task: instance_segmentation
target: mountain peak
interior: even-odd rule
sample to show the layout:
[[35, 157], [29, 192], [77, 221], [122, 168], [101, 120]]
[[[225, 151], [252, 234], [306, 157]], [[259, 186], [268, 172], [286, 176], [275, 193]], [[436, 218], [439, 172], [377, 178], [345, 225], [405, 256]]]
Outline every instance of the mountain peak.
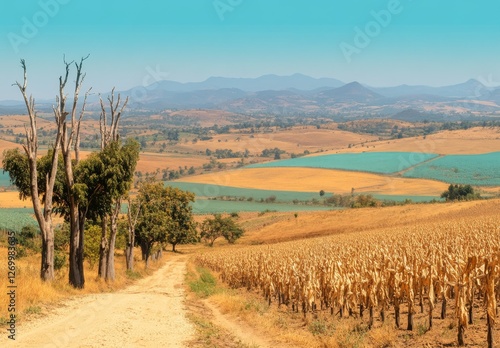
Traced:
[[324, 91], [318, 95], [322, 98], [326, 98], [330, 99], [334, 101], [345, 102], [349, 101], [362, 102], [366, 102], [378, 99], [383, 98], [383, 96], [363, 86], [359, 82], [355, 81], [338, 88]]

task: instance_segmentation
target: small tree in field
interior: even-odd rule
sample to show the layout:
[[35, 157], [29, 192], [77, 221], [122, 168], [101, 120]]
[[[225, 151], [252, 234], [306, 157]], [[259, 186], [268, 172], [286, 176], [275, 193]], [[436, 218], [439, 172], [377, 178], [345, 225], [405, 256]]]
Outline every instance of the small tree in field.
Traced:
[[213, 218], [208, 218], [202, 223], [201, 228], [201, 237], [207, 242], [209, 246], [213, 246], [215, 240], [220, 237], [224, 237], [231, 245], [244, 234], [244, 230], [236, 224], [234, 220], [229, 217], [224, 218], [219, 214], [215, 214]]
[[448, 201], [452, 201], [457, 200], [459, 201], [464, 200], [470, 200], [477, 199], [481, 198], [479, 194], [474, 192], [474, 188], [470, 185], [456, 185], [450, 184], [447, 191], [445, 191], [441, 194], [441, 198], [445, 198], [447, 202]]

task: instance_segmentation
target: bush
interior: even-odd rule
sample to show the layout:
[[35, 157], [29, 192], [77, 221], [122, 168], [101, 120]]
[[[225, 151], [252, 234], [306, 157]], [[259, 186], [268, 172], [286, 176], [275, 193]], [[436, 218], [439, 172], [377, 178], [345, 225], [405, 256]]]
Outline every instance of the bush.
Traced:
[[268, 197], [265, 199], [266, 204], [267, 203], [274, 203], [276, 201], [277, 197], [274, 195], [272, 195]]
[[60, 252], [56, 252], [54, 256], [54, 268], [55, 270], [59, 270], [63, 268], [66, 264], [66, 256], [64, 253]]
[[[31, 250], [37, 253], [41, 252], [41, 237], [39, 231], [35, 226], [31, 225], [23, 226], [21, 230], [17, 235], [18, 244], [25, 248], [24, 253], [26, 256], [27, 250]], [[21, 257], [20, 255], [21, 251], [18, 249], [18, 256]]]

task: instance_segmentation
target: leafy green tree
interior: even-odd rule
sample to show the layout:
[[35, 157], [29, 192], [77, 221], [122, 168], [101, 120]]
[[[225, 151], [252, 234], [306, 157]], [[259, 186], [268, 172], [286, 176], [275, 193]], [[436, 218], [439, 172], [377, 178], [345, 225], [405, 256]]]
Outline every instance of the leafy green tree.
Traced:
[[230, 217], [223, 218], [220, 214], [214, 214], [214, 218], [208, 218], [204, 220], [201, 226], [201, 237], [207, 242], [209, 246], [213, 246], [215, 240], [220, 237], [224, 237], [231, 245], [244, 234], [244, 230], [236, 224], [236, 222]]
[[143, 183], [139, 189], [137, 200], [142, 202], [135, 230], [136, 234], [135, 240], [141, 248], [143, 258], [146, 262], [147, 267], [151, 253], [154, 247], [162, 243], [171, 243], [175, 252], [176, 245], [197, 242], [198, 238], [192, 214], [192, 210], [190, 203], [194, 201], [194, 194], [170, 187], [164, 187], [163, 183], [151, 180]]
[[450, 184], [447, 191], [445, 191], [441, 194], [441, 198], [445, 198], [447, 202], [450, 201], [459, 200], [457, 201], [466, 200], [480, 199], [480, 194], [474, 192], [474, 188], [470, 185], [456, 185]]
[[117, 221], [121, 206], [121, 198], [127, 194], [132, 184], [134, 171], [139, 157], [139, 144], [134, 139], [129, 139], [123, 144], [119, 141], [112, 141], [99, 152], [93, 153], [86, 159], [82, 161], [76, 171], [76, 176], [82, 190], [81, 205], [85, 210], [85, 215], [94, 221], [101, 221], [101, 242], [99, 262], [99, 275], [107, 280], [113, 281], [115, 277], [114, 256], [117, 232]]
[[170, 187], [166, 187], [166, 196], [169, 202], [167, 211], [169, 215], [169, 219], [171, 220], [170, 227], [167, 233], [166, 242], [172, 245], [172, 251], [176, 253], [176, 245], [183, 244], [195, 243], [199, 241], [199, 237], [196, 230], [196, 224], [193, 219], [191, 202], [194, 202], [194, 194], [180, 190], [180, 189]]

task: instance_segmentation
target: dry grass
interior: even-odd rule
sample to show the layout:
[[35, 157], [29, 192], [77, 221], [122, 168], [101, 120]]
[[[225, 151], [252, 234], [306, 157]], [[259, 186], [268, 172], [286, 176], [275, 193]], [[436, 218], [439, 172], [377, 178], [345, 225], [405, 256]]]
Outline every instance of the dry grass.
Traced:
[[344, 149], [337, 151], [332, 151], [329, 153], [343, 153], [360, 152], [364, 151], [369, 152], [403, 151], [445, 154], [477, 154], [493, 152], [500, 150], [500, 127], [490, 128], [475, 127], [467, 130], [443, 131], [423, 137], [418, 137], [377, 141], [355, 146], [349, 149]]
[[245, 227], [246, 233], [238, 242], [238, 244], [249, 244], [272, 243], [276, 242], [329, 235], [381, 229], [391, 227], [399, 227], [410, 226], [431, 220], [448, 219], [457, 219], [469, 216], [498, 216], [498, 211], [500, 207], [500, 200], [496, 200], [453, 203], [419, 204], [379, 208], [352, 209], [340, 211], [312, 212], [300, 212], [296, 219], [292, 213], [269, 213], [259, 217], [257, 213], [241, 214], [239, 222]]
[[180, 143], [174, 147], [181, 152], [198, 151], [205, 151], [207, 148], [213, 151], [217, 149], [231, 149], [234, 151], [245, 151], [247, 148], [252, 155], [259, 155], [265, 149], [277, 147], [289, 153], [302, 153], [306, 150], [313, 152], [324, 150], [345, 148], [352, 143], [358, 143], [377, 140], [378, 137], [367, 135], [362, 135], [344, 131], [332, 129], [317, 129], [314, 127], [293, 127], [292, 129], [282, 130], [274, 130], [268, 133], [242, 134], [230, 134], [214, 135], [213, 139], [205, 141], [199, 141], [194, 144], [190, 143]]
[[31, 201], [30, 199], [22, 201], [19, 197], [19, 193], [16, 191], [9, 191], [1, 192], [0, 190], [0, 208], [31, 208], [32, 206]]
[[[33, 315], [43, 314], [66, 298], [93, 293], [108, 292], [123, 288], [134, 281], [126, 275], [126, 268], [123, 254], [118, 250], [115, 258], [116, 276], [116, 280], [112, 283], [108, 283], [97, 277], [97, 267], [91, 269], [86, 261], [85, 266], [85, 288], [81, 290], [75, 289], [68, 284], [68, 266], [56, 272], [56, 277], [55, 281], [51, 283], [43, 282], [39, 277], [40, 255], [30, 255], [16, 260], [16, 295], [16, 309], [17, 317], [21, 322]], [[0, 247], [0, 274], [2, 274], [2, 278], [0, 278], [0, 288], [7, 289], [7, 249], [4, 247]], [[136, 269], [138, 277], [142, 277], [151, 274], [160, 267], [163, 263], [162, 261], [150, 263], [150, 268], [146, 271], [142, 262], [138, 260], [136, 262]], [[8, 317], [8, 296], [0, 296], [0, 324], [2, 324], [2, 320]], [[138, 250], [134, 255], [140, 255]]]
[[218, 110], [182, 110], [180, 111], [175, 111], [170, 113], [170, 116], [181, 116], [184, 118], [188, 118], [197, 123], [202, 127], [210, 127], [216, 124], [220, 126], [223, 126], [232, 124], [231, 118], [233, 118], [237, 116], [242, 117], [238, 115], [230, 112]]
[[433, 180], [392, 177], [367, 173], [313, 168], [250, 168], [213, 173], [190, 177], [182, 178], [181, 181], [186, 182], [202, 183], [258, 189], [310, 192], [318, 192], [323, 189], [327, 192], [342, 193], [351, 193], [351, 188], [355, 188], [355, 193], [377, 193], [393, 195], [419, 195], [438, 196], [448, 188], [447, 184]]
[[0, 140], [0, 165], [3, 158], [3, 152], [8, 149], [19, 148], [22, 146], [13, 142], [8, 141], [1, 139]]
[[[369, 331], [367, 314], [362, 318], [340, 318], [336, 312], [332, 318], [329, 310], [320, 310], [307, 314], [305, 318], [302, 313], [295, 313], [285, 306], [278, 307], [275, 301], [269, 306], [259, 290], [231, 289], [226, 288], [209, 298], [227, 318], [239, 323], [243, 327], [247, 325], [264, 337], [271, 338], [277, 342], [276, 346], [291, 347], [413, 347], [456, 346], [456, 329], [454, 313], [454, 303], [450, 304], [448, 317], [443, 320], [438, 318], [439, 314], [435, 312], [433, 328], [429, 331], [427, 312], [421, 313], [419, 308], [415, 314], [413, 331], [405, 331], [407, 307], [402, 308], [402, 324], [400, 329], [394, 328], [394, 314], [389, 310], [383, 323], [376, 312], [374, 327]], [[324, 212], [301, 213], [296, 221], [290, 213], [270, 213], [260, 217], [250, 214], [240, 214], [240, 222], [247, 224], [259, 220], [255, 227], [247, 230], [247, 235], [235, 246], [220, 245], [216, 248], [249, 248], [243, 245], [298, 239], [336, 233], [346, 233], [345, 237], [353, 239], [386, 231], [389, 227], [396, 234], [407, 226], [422, 225], [459, 220], [473, 220], [479, 218], [498, 218], [499, 200], [468, 202], [353, 210], [341, 212]], [[466, 338], [469, 345], [476, 347], [484, 347], [486, 331], [484, 321], [477, 321], [467, 329]], [[484, 309], [478, 308], [476, 318], [484, 318]], [[362, 232], [358, 234], [350, 234], [354, 232]]]
[[168, 168], [172, 170], [177, 170], [180, 166], [184, 168], [185, 166], [190, 167], [200, 167], [204, 164], [210, 161], [209, 157], [204, 156], [186, 155], [167, 154], [149, 153], [141, 153], [139, 161], [137, 165], [136, 171], [149, 172], [153, 172], [158, 169], [160, 170]]

